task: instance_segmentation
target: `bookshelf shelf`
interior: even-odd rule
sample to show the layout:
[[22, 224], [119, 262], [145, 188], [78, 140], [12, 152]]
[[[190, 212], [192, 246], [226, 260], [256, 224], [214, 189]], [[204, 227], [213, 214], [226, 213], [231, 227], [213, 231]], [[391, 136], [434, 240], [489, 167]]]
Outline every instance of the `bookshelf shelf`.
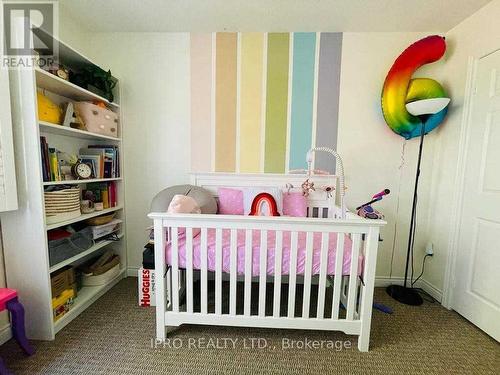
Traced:
[[84, 130], [74, 129], [69, 127], [51, 123], [40, 121], [39, 123], [41, 132], [46, 133], [59, 135], [66, 136], [76, 137], [81, 139], [96, 140], [107, 140], [115, 142], [121, 142], [121, 138], [118, 138], [89, 132]]
[[124, 267], [117, 276], [106, 284], [97, 286], [88, 287], [84, 287], [78, 292], [78, 296], [74, 299], [74, 304], [71, 309], [54, 323], [54, 327], [55, 333], [59, 332], [63, 328], [75, 318], [96, 300], [115, 285], [124, 277], [126, 270]]
[[[54, 266], [50, 267], [49, 272], [51, 273], [56, 271], [66, 266], [76, 262], [81, 259], [112, 243], [117, 242], [113, 240], [102, 240], [96, 242], [95, 245], [85, 251], [63, 261], [54, 265]], [[120, 233], [116, 236], [120, 239], [123, 238], [123, 233]]]
[[96, 100], [103, 101], [111, 107], [119, 110], [119, 104], [112, 102], [110, 102], [106, 99], [100, 96], [56, 76], [38, 67], [34, 69], [36, 75], [36, 79], [38, 87], [58, 94], [76, 101], [91, 101]]
[[52, 181], [45, 182], [44, 181], [43, 186], [59, 185], [74, 185], [91, 183], [108, 182], [114, 181], [118, 181], [122, 180], [121, 176], [116, 178], [106, 178], [98, 179], [74, 180]]
[[[56, 334], [110, 288], [126, 276], [127, 262], [127, 240], [124, 191], [125, 187], [125, 178], [123, 165], [124, 155], [121, 136], [124, 122], [120, 122], [119, 137], [110, 137], [42, 121], [38, 117], [36, 92], [42, 92], [56, 104], [62, 106], [71, 101], [102, 101], [120, 117], [120, 83], [118, 79], [112, 93], [118, 103], [111, 103], [102, 97], [36, 67], [20, 67], [9, 71], [12, 106], [18, 109], [12, 121], [17, 176], [22, 176], [17, 182], [19, 191], [23, 192], [18, 209], [2, 217], [3, 253], [6, 271], [6, 280], [9, 287], [16, 289], [23, 302], [27, 316], [36, 318], [26, 320], [26, 333], [30, 339], [53, 340]], [[51, 273], [67, 265], [79, 266], [83, 262], [109, 248], [120, 257], [120, 274], [104, 285], [81, 288], [71, 310], [54, 323], [52, 305]], [[82, 253], [50, 267], [47, 231], [76, 223], [82, 223], [88, 219], [114, 213], [122, 222], [119, 241], [102, 240]], [[99, 183], [85, 188], [102, 192], [101, 199], [105, 199], [108, 187], [108, 200], [114, 202], [116, 206], [53, 224], [47, 224], [44, 189], [53, 185], [70, 185], [82, 187], [90, 183]], [[52, 166], [58, 172], [54, 175], [62, 174], [61, 166], [69, 165], [64, 154], [85, 156], [89, 160], [98, 160], [100, 164], [93, 165], [97, 176], [121, 176], [114, 178], [100, 178], [44, 182]], [[54, 39], [58, 47], [59, 61], [71, 71], [96, 70], [98, 66], [71, 47]], [[41, 40], [52, 41], [52, 36], [37, 28], [37, 35]], [[23, 25], [16, 25], [15, 35], [24, 35]], [[47, 154], [53, 159], [48, 161]], [[27, 235], [19, 235], [20, 231]]]
[[122, 209], [124, 207], [120, 206], [110, 208], [99, 211], [96, 211], [92, 213], [88, 214], [83, 214], [75, 218], [68, 220], [62, 221], [57, 223], [46, 225], [46, 230], [50, 230], [66, 226], [77, 222], [84, 221], [91, 218], [111, 213]]

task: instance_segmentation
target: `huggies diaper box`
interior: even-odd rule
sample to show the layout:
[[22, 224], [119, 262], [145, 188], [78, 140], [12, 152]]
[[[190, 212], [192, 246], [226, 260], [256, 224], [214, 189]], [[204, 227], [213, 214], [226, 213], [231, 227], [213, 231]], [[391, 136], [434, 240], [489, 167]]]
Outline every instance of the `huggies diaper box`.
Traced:
[[155, 306], [155, 269], [146, 269], [142, 267], [138, 271], [138, 294], [139, 306], [144, 307]]

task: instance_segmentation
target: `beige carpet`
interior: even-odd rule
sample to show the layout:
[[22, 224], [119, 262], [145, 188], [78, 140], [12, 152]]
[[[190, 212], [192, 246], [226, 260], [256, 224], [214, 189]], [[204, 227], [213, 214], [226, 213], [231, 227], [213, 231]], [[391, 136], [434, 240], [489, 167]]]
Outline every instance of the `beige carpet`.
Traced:
[[[394, 314], [387, 315], [375, 310], [373, 316], [371, 350], [368, 354], [357, 352], [356, 338], [336, 332], [249, 329], [197, 326], [183, 326], [169, 336], [179, 348], [152, 348], [151, 341], [154, 334], [154, 309], [137, 307], [136, 278], [128, 278], [121, 282], [63, 330], [53, 342], [35, 342], [37, 353], [31, 357], [25, 357], [12, 340], [0, 348], [0, 354], [14, 374], [194, 374], [198, 373], [221, 374], [263, 373], [292, 374], [371, 373], [380, 374], [500, 374], [500, 345], [460, 316], [443, 308], [437, 303], [426, 303], [420, 307], [403, 306], [390, 299], [381, 288], [376, 290], [375, 301], [394, 307]], [[282, 338], [302, 342], [306, 339], [337, 341], [353, 345], [350, 349], [337, 350], [330, 348], [282, 350]], [[189, 347], [189, 343], [199, 339], [206, 346], [212, 341], [222, 347], [226, 338], [227, 349]], [[250, 338], [262, 338], [261, 344], [268, 347], [261, 349], [246, 349], [243, 343], [246, 338], [246, 346], [250, 347]], [[230, 340], [238, 339], [233, 350]]]

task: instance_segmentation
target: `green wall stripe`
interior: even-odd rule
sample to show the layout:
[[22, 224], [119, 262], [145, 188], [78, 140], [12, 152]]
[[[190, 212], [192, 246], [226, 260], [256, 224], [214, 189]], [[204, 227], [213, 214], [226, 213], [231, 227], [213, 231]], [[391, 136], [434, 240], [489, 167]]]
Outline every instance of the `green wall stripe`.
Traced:
[[264, 172], [268, 173], [283, 173], [285, 169], [287, 134], [287, 111], [288, 89], [289, 49], [289, 33], [268, 33], [267, 63], [266, 113], [265, 142]]

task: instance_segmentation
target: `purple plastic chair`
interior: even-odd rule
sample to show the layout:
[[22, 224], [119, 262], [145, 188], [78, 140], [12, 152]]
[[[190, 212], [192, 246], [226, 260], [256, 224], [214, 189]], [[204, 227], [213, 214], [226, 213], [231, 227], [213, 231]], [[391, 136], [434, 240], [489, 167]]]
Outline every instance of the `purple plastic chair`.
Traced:
[[[29, 343], [25, 335], [24, 314], [24, 306], [18, 301], [17, 291], [9, 288], [0, 288], [0, 312], [6, 309], [9, 311], [11, 318], [11, 324], [13, 336], [23, 350], [27, 355], [31, 355], [35, 352], [33, 348]], [[0, 357], [0, 375], [12, 374], [6, 367], [2, 359]]]

